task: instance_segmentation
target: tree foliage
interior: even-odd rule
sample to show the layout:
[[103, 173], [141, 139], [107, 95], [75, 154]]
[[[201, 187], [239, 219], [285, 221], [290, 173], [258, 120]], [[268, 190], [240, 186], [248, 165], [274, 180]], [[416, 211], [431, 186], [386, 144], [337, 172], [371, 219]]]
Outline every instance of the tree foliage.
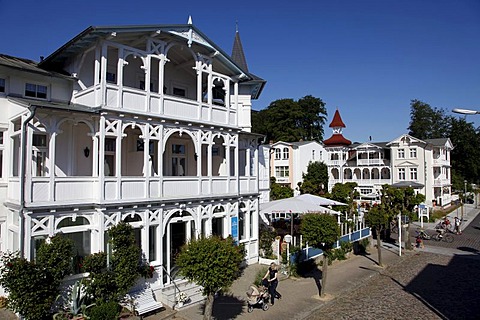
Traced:
[[293, 197], [294, 194], [293, 189], [288, 186], [283, 185], [276, 183], [276, 181], [275, 177], [271, 177], [270, 180], [270, 199], [273, 200], [279, 200], [281, 199]]
[[202, 286], [203, 293], [207, 298], [204, 314], [204, 319], [210, 319], [212, 314], [214, 298], [215, 293], [221, 289], [227, 289], [239, 275], [239, 269], [244, 257], [244, 253], [242, 247], [236, 246], [232, 237], [225, 239], [215, 236], [193, 240], [183, 246], [177, 258], [176, 262], [180, 268], [180, 273], [190, 281]]
[[299, 184], [300, 193], [303, 194], [307, 193], [315, 195], [323, 195], [328, 186], [328, 173], [327, 166], [325, 163], [318, 161], [314, 162], [309, 162], [307, 169], [307, 173], [302, 174], [303, 182]]
[[355, 182], [348, 182], [343, 184], [341, 183], [336, 183], [332, 189], [330, 196], [333, 200], [345, 203], [348, 205], [348, 210], [351, 214], [356, 208], [353, 200], [359, 197], [359, 193], [355, 188], [359, 185]]
[[311, 213], [302, 216], [301, 226], [301, 230], [304, 240], [308, 242], [312, 246], [320, 249], [324, 252], [323, 257], [322, 283], [320, 295], [321, 297], [325, 297], [325, 289], [327, 281], [328, 258], [336, 242], [340, 236], [340, 228], [335, 217], [329, 214], [324, 214]]
[[93, 254], [87, 256], [84, 262], [84, 269], [91, 274], [86, 281], [86, 288], [92, 300], [99, 304], [111, 301], [119, 302], [135, 283], [140, 276], [145, 275], [144, 269], [149, 267], [142, 259], [142, 253], [140, 248], [135, 244], [135, 240], [133, 228], [127, 222], [121, 222], [107, 230], [112, 248], [112, 252], [109, 266], [107, 263], [107, 253], [102, 252]]
[[308, 95], [296, 101], [292, 99], [280, 99], [272, 102], [267, 108], [257, 112], [252, 112], [252, 132], [260, 133], [266, 135], [268, 141], [282, 141], [286, 142], [307, 141], [323, 141], [323, 126], [326, 120], [327, 112], [324, 102], [319, 98]]
[[47, 319], [51, 318], [51, 309], [60, 291], [59, 287], [64, 277], [72, 272], [71, 262], [74, 255], [73, 250], [74, 244], [70, 239], [57, 235], [42, 243], [38, 249], [36, 261], [30, 261], [21, 257], [16, 253], [4, 253], [2, 256], [0, 270], [0, 285], [9, 293], [8, 303], [8, 307], [12, 310], [21, 314], [27, 319]]
[[480, 163], [476, 160], [480, 158], [480, 129], [474, 127], [473, 123], [467, 122], [465, 117], [460, 118], [447, 115], [445, 110], [432, 107], [428, 104], [418, 100], [411, 100], [411, 118], [409, 126], [409, 134], [417, 138], [422, 139], [450, 138], [454, 148], [451, 152], [451, 157], [452, 173], [451, 177], [453, 190], [463, 190], [463, 181], [466, 180], [471, 183], [480, 183]]

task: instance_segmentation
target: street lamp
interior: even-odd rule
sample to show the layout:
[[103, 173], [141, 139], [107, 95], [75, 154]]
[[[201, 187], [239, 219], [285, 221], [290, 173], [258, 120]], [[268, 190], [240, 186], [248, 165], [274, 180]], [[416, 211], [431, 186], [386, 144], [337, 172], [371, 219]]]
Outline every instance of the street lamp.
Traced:
[[480, 114], [480, 111], [472, 110], [468, 109], [456, 108], [452, 110], [455, 113], [463, 114], [467, 115], [471, 115]]

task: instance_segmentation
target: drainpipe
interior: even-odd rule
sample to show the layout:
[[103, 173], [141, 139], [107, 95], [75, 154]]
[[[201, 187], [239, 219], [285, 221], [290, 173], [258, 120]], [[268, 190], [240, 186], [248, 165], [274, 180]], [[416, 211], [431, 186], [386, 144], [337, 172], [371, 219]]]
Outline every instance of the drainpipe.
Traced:
[[35, 115], [36, 110], [36, 106], [29, 106], [30, 115], [22, 122], [21, 133], [21, 154], [20, 161], [21, 161], [19, 174], [20, 178], [20, 197], [19, 220], [19, 249], [20, 257], [24, 258], [25, 227], [24, 218], [25, 200], [26, 162], [27, 157], [26, 156], [27, 146], [26, 141], [27, 131], [27, 127], [28, 123], [32, 120]]

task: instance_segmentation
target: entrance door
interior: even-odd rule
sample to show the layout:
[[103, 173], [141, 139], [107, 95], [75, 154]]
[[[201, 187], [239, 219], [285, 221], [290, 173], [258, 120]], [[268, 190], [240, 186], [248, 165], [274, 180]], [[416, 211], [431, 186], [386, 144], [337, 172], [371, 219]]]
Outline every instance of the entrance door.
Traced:
[[176, 260], [177, 256], [180, 251], [181, 246], [185, 244], [187, 239], [186, 228], [187, 222], [176, 222], [170, 224], [170, 258], [171, 274], [172, 278], [176, 278], [177, 269], [176, 264]]

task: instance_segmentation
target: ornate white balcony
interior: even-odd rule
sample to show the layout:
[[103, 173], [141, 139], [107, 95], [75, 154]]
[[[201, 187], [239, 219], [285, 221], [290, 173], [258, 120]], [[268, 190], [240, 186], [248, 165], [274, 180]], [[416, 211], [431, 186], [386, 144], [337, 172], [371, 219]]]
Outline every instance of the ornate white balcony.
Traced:
[[[85, 177], [56, 177], [52, 180], [48, 177], [35, 177], [31, 179], [31, 185], [25, 189], [25, 200], [27, 205], [45, 206], [52, 205], [76, 205], [98, 203], [114, 203], [159, 200], [163, 200], [196, 198], [213, 195], [237, 196], [243, 194], [258, 193], [258, 181], [256, 177], [231, 177], [227, 176], [217, 177], [177, 177], [169, 176], [167, 177], [105, 177], [102, 185], [99, 178]], [[8, 201], [18, 204], [20, 197], [19, 178], [11, 178], [8, 183]]]

